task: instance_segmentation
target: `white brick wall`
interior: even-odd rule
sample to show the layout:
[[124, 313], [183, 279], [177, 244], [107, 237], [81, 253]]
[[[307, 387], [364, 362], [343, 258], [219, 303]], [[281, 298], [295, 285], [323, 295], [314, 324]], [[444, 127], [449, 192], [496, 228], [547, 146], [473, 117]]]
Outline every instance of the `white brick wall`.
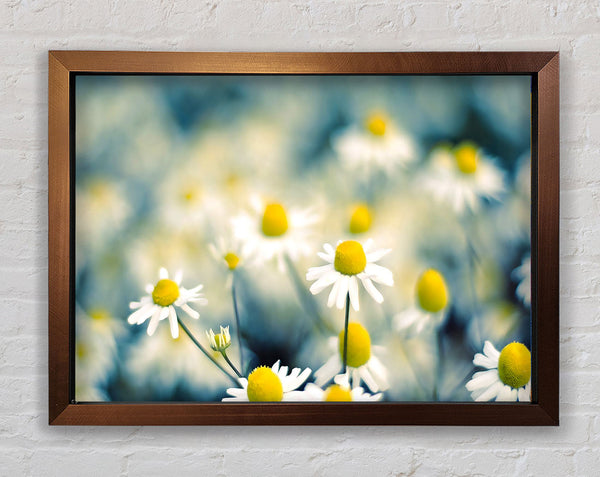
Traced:
[[[413, 475], [417, 476], [468, 475], [600, 475], [600, 237], [600, 59], [600, 3], [596, 0], [559, 1], [535, 0], [480, 1], [292, 0], [220, 0], [142, 1], [96, 0], [90, 1], [4, 0], [0, 6], [0, 475], [179, 475]], [[47, 247], [47, 49], [244, 50], [334, 51], [381, 50], [478, 50], [561, 49], [561, 426], [557, 428], [189, 428], [51, 428], [47, 426], [47, 281], [46, 277]]]

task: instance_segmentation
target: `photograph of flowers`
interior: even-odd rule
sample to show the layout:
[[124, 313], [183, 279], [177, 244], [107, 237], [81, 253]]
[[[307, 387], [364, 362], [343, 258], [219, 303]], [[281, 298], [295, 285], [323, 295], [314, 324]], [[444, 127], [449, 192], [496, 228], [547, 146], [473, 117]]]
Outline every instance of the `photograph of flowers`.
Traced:
[[264, 402], [297, 401], [428, 402], [531, 401], [531, 191], [532, 79], [530, 75], [307, 75], [75, 75], [75, 348], [75, 401], [80, 402]]

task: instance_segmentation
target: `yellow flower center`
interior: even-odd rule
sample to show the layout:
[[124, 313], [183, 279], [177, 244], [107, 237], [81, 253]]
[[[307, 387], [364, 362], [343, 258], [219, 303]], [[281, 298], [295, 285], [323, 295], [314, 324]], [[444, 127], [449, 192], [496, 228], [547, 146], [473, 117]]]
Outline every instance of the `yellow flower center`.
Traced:
[[[370, 336], [366, 329], [359, 323], [349, 323], [348, 328], [347, 353], [347, 365], [354, 368], [360, 367], [369, 361], [371, 353], [371, 343]], [[341, 359], [343, 360], [344, 344], [344, 330], [342, 330], [339, 335], [339, 351]]]
[[156, 284], [152, 293], [152, 297], [155, 304], [165, 307], [170, 305], [174, 303], [179, 296], [179, 289], [177, 285], [174, 281], [167, 279], [161, 279]]
[[441, 273], [433, 269], [428, 269], [418, 279], [416, 287], [416, 292], [419, 305], [424, 310], [433, 313], [439, 312], [447, 306], [448, 302], [448, 293], [445, 281]]
[[228, 252], [224, 257], [225, 262], [226, 262], [229, 269], [232, 270], [236, 269], [240, 261], [240, 258], [235, 254], [231, 252]]
[[370, 229], [372, 222], [372, 216], [369, 208], [366, 204], [361, 204], [356, 207], [353, 211], [350, 219], [350, 223], [349, 228], [350, 232], [354, 234], [358, 234], [366, 232]]
[[366, 129], [374, 135], [379, 137], [384, 136], [386, 131], [387, 123], [385, 116], [378, 114], [373, 114], [368, 117], [365, 123]]
[[336, 384], [332, 384], [334, 385], [329, 386], [325, 392], [324, 401], [331, 402], [348, 402], [352, 401], [352, 398], [350, 390], [348, 390]]
[[504, 347], [500, 354], [498, 365], [498, 373], [501, 380], [504, 384], [516, 389], [526, 385], [530, 379], [531, 373], [531, 355], [529, 350], [522, 343], [513, 342]]
[[465, 142], [458, 145], [454, 151], [454, 155], [456, 160], [457, 166], [462, 173], [467, 174], [472, 174], [476, 172], [477, 168], [478, 151], [474, 144], [467, 142]]
[[335, 252], [334, 267], [337, 271], [345, 275], [355, 275], [360, 273], [364, 270], [367, 263], [366, 255], [362, 246], [359, 242], [351, 240], [342, 242], [338, 245]]
[[288, 229], [288, 222], [286, 213], [284, 207], [278, 203], [271, 203], [266, 206], [265, 209], [262, 220], [262, 231], [265, 236], [272, 237], [278, 237], [284, 234]]
[[247, 394], [250, 402], [273, 402], [282, 401], [283, 397], [283, 389], [282, 384], [278, 376], [268, 367], [262, 366], [257, 368], [250, 374], [248, 378]]

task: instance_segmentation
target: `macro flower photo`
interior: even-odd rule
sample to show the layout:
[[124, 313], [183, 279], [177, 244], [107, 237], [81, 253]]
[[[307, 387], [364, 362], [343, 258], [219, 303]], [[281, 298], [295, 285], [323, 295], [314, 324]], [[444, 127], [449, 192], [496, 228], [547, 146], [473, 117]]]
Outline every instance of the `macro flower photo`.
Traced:
[[85, 75], [75, 77], [75, 326], [75, 399], [79, 402], [132, 402], [307, 403], [354, 402], [363, 407], [386, 402], [530, 402], [535, 371], [532, 360], [531, 139], [531, 77], [523, 75], [449, 76], [383, 75]]

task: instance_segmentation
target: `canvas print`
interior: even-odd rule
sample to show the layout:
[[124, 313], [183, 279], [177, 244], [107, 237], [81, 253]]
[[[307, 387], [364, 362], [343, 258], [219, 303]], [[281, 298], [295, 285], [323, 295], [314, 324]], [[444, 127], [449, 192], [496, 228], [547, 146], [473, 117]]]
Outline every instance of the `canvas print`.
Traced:
[[75, 397], [77, 402], [281, 402], [371, 402], [531, 401], [531, 77], [526, 75], [446, 76], [130, 75], [78, 74], [75, 78], [75, 350]]

